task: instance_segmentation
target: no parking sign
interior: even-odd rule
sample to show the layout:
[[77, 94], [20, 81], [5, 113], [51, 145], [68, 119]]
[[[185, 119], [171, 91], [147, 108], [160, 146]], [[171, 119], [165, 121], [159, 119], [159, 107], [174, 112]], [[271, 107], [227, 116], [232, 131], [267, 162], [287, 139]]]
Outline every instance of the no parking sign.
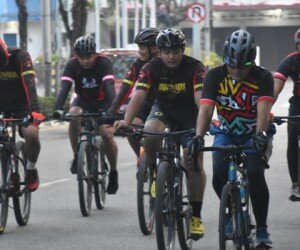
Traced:
[[204, 5], [196, 3], [190, 5], [187, 11], [187, 16], [189, 19], [190, 20], [195, 23], [199, 23], [205, 19], [205, 9]]

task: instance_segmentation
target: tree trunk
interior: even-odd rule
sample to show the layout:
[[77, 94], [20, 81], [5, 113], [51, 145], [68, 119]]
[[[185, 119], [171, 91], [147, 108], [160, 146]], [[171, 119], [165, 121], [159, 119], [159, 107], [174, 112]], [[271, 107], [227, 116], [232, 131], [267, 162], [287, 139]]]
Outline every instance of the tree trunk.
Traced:
[[27, 38], [28, 34], [27, 29], [27, 21], [28, 17], [27, 8], [27, 0], [15, 0], [19, 10], [18, 13], [19, 29], [20, 43], [20, 47], [26, 49], [27, 51]]

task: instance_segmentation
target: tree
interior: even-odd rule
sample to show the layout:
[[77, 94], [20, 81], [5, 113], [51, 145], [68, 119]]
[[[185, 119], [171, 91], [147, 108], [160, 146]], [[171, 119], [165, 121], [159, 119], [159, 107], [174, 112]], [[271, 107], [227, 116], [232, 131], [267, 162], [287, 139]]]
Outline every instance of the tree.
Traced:
[[[66, 31], [66, 35], [69, 41], [70, 47], [71, 48], [72, 48], [74, 43], [77, 38], [85, 34], [86, 29], [87, 17], [87, 13], [88, 1], [86, 0], [73, 0], [72, 9], [71, 8], [73, 23], [70, 25], [68, 17], [68, 12], [66, 11], [62, 0], [59, 0], [59, 11], [61, 15]], [[70, 52], [70, 57], [72, 54], [72, 49]]]
[[15, 0], [16, 3], [18, 7], [18, 15], [19, 27], [20, 45], [21, 48], [27, 49], [27, 38], [28, 34], [27, 29], [27, 21], [28, 17], [27, 8], [27, 0]]

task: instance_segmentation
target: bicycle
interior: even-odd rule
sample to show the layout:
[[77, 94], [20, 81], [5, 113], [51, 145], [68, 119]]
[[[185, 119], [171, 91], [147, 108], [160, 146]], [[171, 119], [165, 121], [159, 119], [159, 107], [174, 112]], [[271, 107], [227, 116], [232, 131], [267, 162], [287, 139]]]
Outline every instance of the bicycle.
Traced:
[[[284, 123], [291, 123], [299, 126], [300, 128], [300, 115], [296, 115], [292, 116], [274, 116], [272, 122], [278, 125], [282, 125]], [[300, 136], [299, 134], [297, 138], [298, 144], [298, 184], [300, 190]], [[294, 202], [296, 201], [300, 201], [300, 198], [294, 196], [290, 196], [289, 199]]]
[[26, 186], [26, 170], [27, 160], [25, 156], [25, 145], [24, 141], [16, 141], [16, 130], [18, 126], [28, 126], [31, 118], [4, 118], [1, 114], [0, 119], [0, 162], [1, 166], [0, 181], [0, 234], [2, 234], [5, 230], [8, 215], [9, 201], [10, 196], [13, 200], [13, 207], [16, 220], [19, 226], [23, 226], [27, 224], [29, 219], [31, 206], [31, 193]]
[[84, 112], [78, 115], [65, 114], [65, 120], [68, 121], [75, 119], [81, 120], [81, 131], [78, 138], [78, 149], [77, 172], [78, 189], [80, 209], [83, 216], [89, 216], [91, 211], [92, 199], [92, 194], [94, 189], [94, 196], [97, 209], [104, 209], [107, 189], [107, 177], [109, 172], [105, 154], [104, 153], [104, 146], [101, 137], [99, 136], [98, 127], [103, 124], [110, 124], [114, 122], [115, 118], [108, 118], [104, 112], [96, 113], [90, 113]]
[[205, 147], [200, 151], [223, 151], [228, 152], [229, 156], [228, 175], [228, 181], [223, 187], [220, 200], [219, 219], [219, 246], [221, 250], [230, 249], [253, 249], [255, 242], [255, 236], [253, 229], [257, 226], [253, 225], [254, 217], [249, 192], [249, 183], [247, 175], [247, 167], [246, 154], [242, 151], [253, 149], [251, 146], [223, 145], [225, 146], [209, 147]]

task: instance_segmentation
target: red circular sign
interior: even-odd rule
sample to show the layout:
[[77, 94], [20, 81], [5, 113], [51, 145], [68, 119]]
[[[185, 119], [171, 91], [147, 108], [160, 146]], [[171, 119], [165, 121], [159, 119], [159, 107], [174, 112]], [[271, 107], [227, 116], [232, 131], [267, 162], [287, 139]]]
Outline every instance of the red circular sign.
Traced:
[[190, 20], [195, 23], [198, 23], [204, 20], [205, 18], [206, 12], [205, 14], [205, 9], [204, 5], [196, 3], [190, 5], [187, 11], [187, 16], [189, 19]]

